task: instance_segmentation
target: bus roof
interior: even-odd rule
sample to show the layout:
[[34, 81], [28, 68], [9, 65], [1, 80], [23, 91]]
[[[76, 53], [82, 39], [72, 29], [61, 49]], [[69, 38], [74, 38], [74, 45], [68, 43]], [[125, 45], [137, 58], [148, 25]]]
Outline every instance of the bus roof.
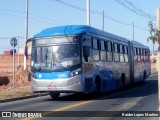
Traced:
[[48, 28], [43, 30], [39, 33], [35, 35], [34, 34], [34, 38], [45, 37], [57, 36], [66, 35], [70, 35], [84, 33], [84, 32], [103, 36], [107, 37], [112, 38], [123, 41], [128, 41], [128, 39], [121, 37], [120, 37], [116, 35], [110, 34], [112, 33], [105, 32], [101, 30], [97, 29], [96, 28], [85, 25], [65, 25], [67, 26], [63, 26]]
[[141, 43], [140, 43], [137, 41], [132, 40], [131, 42], [132, 42], [134, 46], [143, 47], [150, 49], [149, 48], [149, 47], [144, 45]]
[[84, 32], [85, 30], [91, 28], [89, 26], [81, 25], [68, 25], [64, 26], [61, 26], [49, 28], [43, 30], [39, 33], [33, 36], [36, 37], [47, 37], [52, 36], [67, 35], [78, 34]]
[[[123, 37], [118, 36], [107, 32], [101, 31], [103, 30], [96, 29], [96, 28], [85, 25], [64, 25], [66, 26], [61, 26], [49, 28], [43, 30], [39, 33], [35, 35], [34, 34], [34, 38], [47, 37], [55, 36], [70, 35], [79, 34], [83, 33], [90, 34], [100, 35], [101, 36], [110, 38], [121, 41], [126, 42], [128, 42], [129, 40]], [[147, 46], [144, 45], [136, 41], [134, 41], [132, 40], [131, 42], [135, 45], [147, 47]]]

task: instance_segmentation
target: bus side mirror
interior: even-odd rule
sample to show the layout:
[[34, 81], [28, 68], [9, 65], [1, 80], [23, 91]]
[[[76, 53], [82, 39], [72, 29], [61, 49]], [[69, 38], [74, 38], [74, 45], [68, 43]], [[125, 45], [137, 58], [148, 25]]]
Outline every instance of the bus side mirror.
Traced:
[[25, 50], [24, 53], [27, 59], [28, 57], [28, 46], [25, 46]]
[[85, 62], [88, 62], [88, 58], [90, 55], [90, 47], [88, 46], [83, 46], [83, 55]]

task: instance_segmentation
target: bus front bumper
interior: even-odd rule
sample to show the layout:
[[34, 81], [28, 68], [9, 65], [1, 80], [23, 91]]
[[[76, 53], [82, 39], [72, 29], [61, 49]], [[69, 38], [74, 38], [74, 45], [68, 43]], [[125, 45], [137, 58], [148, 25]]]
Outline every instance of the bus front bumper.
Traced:
[[40, 79], [42, 80], [35, 79], [31, 77], [31, 83], [32, 91], [35, 92], [46, 92], [55, 91], [63, 93], [70, 93], [79, 92], [83, 92], [83, 87], [81, 81], [81, 75], [78, 75], [70, 78], [64, 79], [55, 79], [51, 80], [43, 79], [45, 80]]

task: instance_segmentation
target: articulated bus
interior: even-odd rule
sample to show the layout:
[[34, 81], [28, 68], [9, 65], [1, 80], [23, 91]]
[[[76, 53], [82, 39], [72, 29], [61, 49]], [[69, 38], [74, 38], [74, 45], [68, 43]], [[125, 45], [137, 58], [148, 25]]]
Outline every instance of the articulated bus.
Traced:
[[66, 26], [62, 26], [45, 29], [36, 35], [31, 39], [32, 43], [31, 64], [31, 84], [33, 92], [49, 92], [51, 97], [55, 99], [59, 98], [60, 93], [98, 93], [120, 88], [122, 88], [127, 85], [136, 83], [137, 82], [145, 82], [145, 79], [149, 76], [151, 71], [150, 66], [150, 51], [148, 47], [140, 43], [135, 41], [131, 41], [125, 38], [114, 35], [97, 29], [89, 26], [83, 25], [68, 25]]

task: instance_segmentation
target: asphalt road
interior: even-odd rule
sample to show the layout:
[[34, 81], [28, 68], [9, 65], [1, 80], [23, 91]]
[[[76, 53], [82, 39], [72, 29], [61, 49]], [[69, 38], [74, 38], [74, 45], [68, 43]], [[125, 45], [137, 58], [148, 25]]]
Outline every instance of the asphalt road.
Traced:
[[[68, 111], [68, 113], [59, 113], [61, 117], [47, 117], [43, 118], [43, 117], [40, 119], [65, 120], [82, 120], [80, 119], [87, 120], [129, 120], [138, 120], [136, 119], [145, 120], [158, 120], [158, 118], [156, 117], [135, 117], [135, 113], [133, 117], [113, 117], [117, 112], [126, 111], [129, 113], [133, 111], [135, 112], [140, 111], [157, 111], [158, 101], [158, 86], [157, 75], [153, 75], [148, 79], [147, 79], [145, 84], [141, 85], [136, 85], [132, 87], [128, 87], [124, 90], [117, 90], [109, 92], [103, 93], [101, 96], [97, 97], [91, 95], [71, 94], [65, 94], [61, 95], [60, 99], [57, 101], [52, 100], [49, 95], [47, 96], [39, 97], [23, 100], [16, 101], [5, 103], [0, 103], [0, 111], [19, 111], [17, 112], [34, 111], [36, 112], [41, 111], [47, 111], [46, 113], [42, 114], [42, 116], [47, 115], [51, 116], [54, 115], [55, 111]], [[19, 119], [32, 120], [33, 118], [17, 118]], [[103, 111], [109, 111], [112, 113], [106, 113]], [[67, 115], [71, 115], [73, 117], [66, 117]], [[109, 114], [110, 115], [105, 115], [105, 114]], [[3, 118], [3, 119], [7, 119], [8, 118]]]

